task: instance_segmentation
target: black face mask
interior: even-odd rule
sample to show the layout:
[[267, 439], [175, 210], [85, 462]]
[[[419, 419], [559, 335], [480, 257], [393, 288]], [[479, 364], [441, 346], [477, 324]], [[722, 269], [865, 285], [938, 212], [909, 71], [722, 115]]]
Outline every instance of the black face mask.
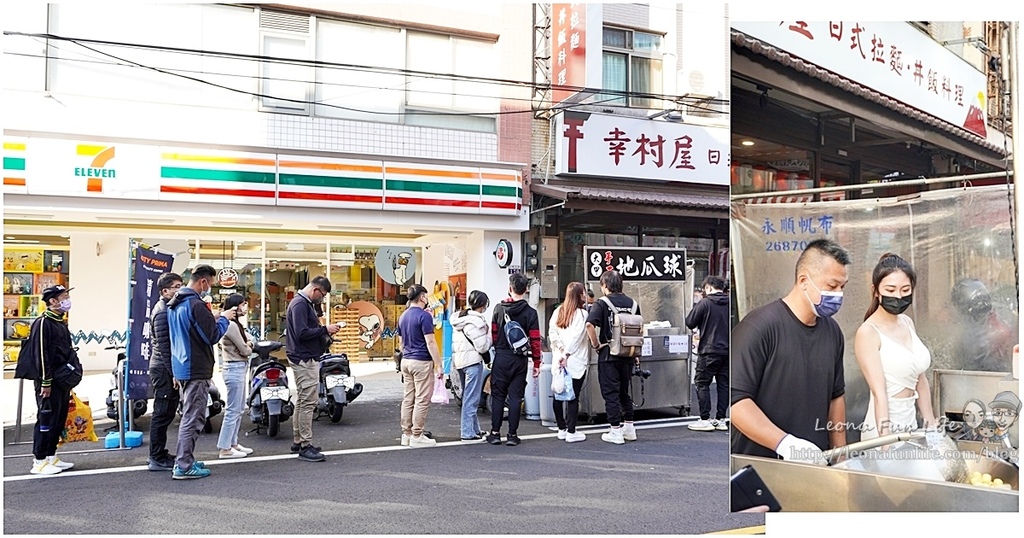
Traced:
[[909, 294], [903, 297], [880, 296], [880, 304], [883, 309], [889, 313], [895, 315], [901, 314], [912, 304], [912, 294]]

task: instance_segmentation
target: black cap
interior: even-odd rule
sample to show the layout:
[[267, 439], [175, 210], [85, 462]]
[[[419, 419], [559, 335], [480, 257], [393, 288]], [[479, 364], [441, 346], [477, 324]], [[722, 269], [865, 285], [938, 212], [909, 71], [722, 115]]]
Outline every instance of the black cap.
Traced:
[[56, 297], [65, 292], [70, 292], [73, 288], [67, 288], [61, 285], [56, 285], [45, 288], [42, 293], [42, 300], [46, 303], [48, 303], [50, 299]]

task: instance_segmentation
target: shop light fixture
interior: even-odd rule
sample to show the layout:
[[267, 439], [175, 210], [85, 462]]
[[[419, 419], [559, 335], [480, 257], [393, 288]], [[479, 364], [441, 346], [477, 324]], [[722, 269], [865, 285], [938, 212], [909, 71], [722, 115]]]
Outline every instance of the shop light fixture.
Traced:
[[323, 230], [344, 231], [375, 232], [379, 232], [384, 229], [381, 227], [370, 227], [348, 226], [324, 225], [317, 225], [317, 228]]
[[755, 145], [755, 142], [751, 140], [743, 140], [741, 143], [741, 145], [746, 146], [751, 146]]
[[16, 238], [13, 236], [6, 236], [5, 239], [9, 240], [13, 240]]
[[[225, 218], [235, 219], [234, 224], [241, 220], [253, 220], [262, 219], [263, 215], [253, 214], [240, 214], [205, 212], [196, 212], [169, 210], [110, 209], [78, 207], [58, 207], [48, 206], [44, 207], [28, 206], [5, 206], [5, 210], [28, 211], [35, 211], [51, 213], [87, 213], [112, 214], [188, 217]], [[34, 218], [44, 217], [44, 215], [28, 215]]]
[[443, 230], [417, 229], [413, 229], [412, 232], [420, 234], [430, 234], [453, 235], [466, 235], [469, 233], [465, 231]]
[[[147, 218], [134, 217], [130, 219], [132, 223], [168, 224], [173, 224], [175, 219]], [[124, 217], [118, 217], [96, 216], [96, 220], [100, 222], [122, 222], [126, 220]]]
[[12, 243], [33, 244], [37, 244], [40, 242], [37, 240], [27, 240], [9, 239], [5, 239], [6, 244], [7, 243]]

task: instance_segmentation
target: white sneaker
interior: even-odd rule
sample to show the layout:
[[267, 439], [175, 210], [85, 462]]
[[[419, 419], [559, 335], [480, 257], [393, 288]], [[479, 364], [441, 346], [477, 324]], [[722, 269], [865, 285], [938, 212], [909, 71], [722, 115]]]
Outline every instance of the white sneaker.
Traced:
[[563, 440], [567, 438], [568, 432], [567, 430], [559, 429], [557, 433], [557, 437], [559, 440]]
[[688, 429], [695, 431], [711, 432], [715, 430], [715, 425], [709, 420], [700, 420], [688, 425]]
[[602, 439], [603, 441], [615, 444], [624, 444], [625, 442], [623, 435], [622, 428], [610, 428], [610, 430], [602, 435]]
[[586, 437], [584, 433], [578, 431], [573, 433], [567, 433], [565, 440], [569, 443], [585, 441]]
[[715, 429], [719, 431], [729, 431], [729, 419], [722, 419], [714, 421], [715, 425]]
[[421, 447], [427, 447], [434, 446], [438, 443], [436, 440], [421, 435], [409, 438], [409, 446], [414, 448]]
[[401, 446], [409, 446], [410, 444], [410, 436], [406, 434], [402, 434], [401, 439]]
[[42, 475], [52, 475], [60, 473], [63, 470], [51, 464], [48, 459], [38, 460], [33, 459], [33, 468], [30, 471], [31, 474]]
[[622, 427], [621, 427], [623, 439], [627, 441], [636, 441], [637, 439], [635, 427], [633, 423], [623, 423]]
[[56, 455], [47, 457], [47, 459], [51, 465], [56, 467], [61, 470], [65, 470], [70, 469], [74, 467], [73, 463], [61, 461]]
[[221, 450], [218, 455], [219, 459], [232, 459], [243, 458], [248, 455], [246, 452], [240, 451], [233, 448], [230, 448], [226, 450]]
[[251, 454], [255, 451], [253, 449], [245, 447], [239, 444], [237, 444], [232, 447], [235, 450], [243, 452], [247, 454]]

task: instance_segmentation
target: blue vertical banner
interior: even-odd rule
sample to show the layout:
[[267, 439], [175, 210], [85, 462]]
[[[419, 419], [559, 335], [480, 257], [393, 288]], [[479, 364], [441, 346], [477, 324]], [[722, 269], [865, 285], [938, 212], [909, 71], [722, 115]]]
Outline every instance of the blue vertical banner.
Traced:
[[130, 400], [151, 398], [151, 384], [149, 376], [150, 340], [151, 336], [150, 313], [160, 298], [160, 292], [157, 286], [157, 281], [160, 275], [170, 270], [173, 262], [173, 255], [160, 253], [138, 245], [134, 259], [133, 282], [129, 321], [130, 333], [128, 345], [128, 360], [127, 393]]

